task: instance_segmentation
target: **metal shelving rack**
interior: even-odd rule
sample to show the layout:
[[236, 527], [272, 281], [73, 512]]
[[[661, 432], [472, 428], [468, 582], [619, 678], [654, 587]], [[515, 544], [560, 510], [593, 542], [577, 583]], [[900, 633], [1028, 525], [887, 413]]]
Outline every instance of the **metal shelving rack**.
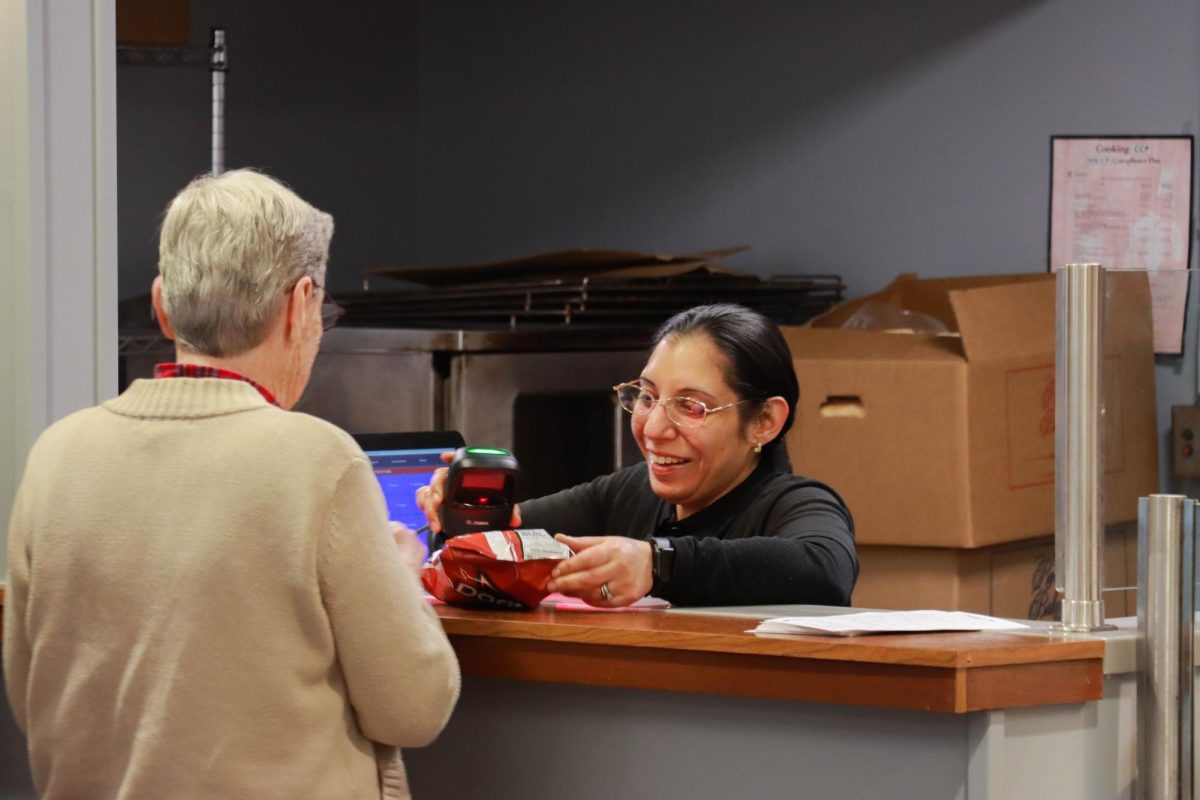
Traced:
[[212, 83], [211, 101], [212, 107], [211, 169], [213, 175], [220, 175], [224, 170], [225, 128], [225, 78], [228, 64], [227, 59], [226, 32], [224, 28], [213, 28], [211, 34], [211, 43], [207, 46], [175, 45], [158, 45], [119, 43], [117, 47], [117, 65], [193, 67], [206, 66], [211, 73]]

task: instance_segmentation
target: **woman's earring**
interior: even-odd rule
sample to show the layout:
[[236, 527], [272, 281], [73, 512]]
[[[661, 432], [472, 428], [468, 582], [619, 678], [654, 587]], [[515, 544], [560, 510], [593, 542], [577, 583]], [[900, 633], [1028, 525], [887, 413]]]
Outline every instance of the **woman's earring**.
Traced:
[[759, 454], [762, 452], [762, 442], [756, 442], [754, 449], [754, 453]]

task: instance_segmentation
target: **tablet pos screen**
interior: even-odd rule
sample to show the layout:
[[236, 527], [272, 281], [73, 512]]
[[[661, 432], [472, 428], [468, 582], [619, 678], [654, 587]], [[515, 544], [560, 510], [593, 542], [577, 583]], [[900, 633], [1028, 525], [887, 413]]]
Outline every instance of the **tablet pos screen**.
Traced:
[[[415, 531], [427, 525], [425, 516], [416, 504], [415, 495], [418, 488], [428, 484], [437, 468], [445, 466], [440, 457], [443, 452], [452, 451], [465, 445], [462, 436], [456, 431], [425, 431], [418, 432], [371, 434], [361, 434], [353, 436], [369, 459], [386, 500], [389, 519], [398, 522]], [[425, 547], [429, 545], [427, 533], [421, 533], [420, 538]]]

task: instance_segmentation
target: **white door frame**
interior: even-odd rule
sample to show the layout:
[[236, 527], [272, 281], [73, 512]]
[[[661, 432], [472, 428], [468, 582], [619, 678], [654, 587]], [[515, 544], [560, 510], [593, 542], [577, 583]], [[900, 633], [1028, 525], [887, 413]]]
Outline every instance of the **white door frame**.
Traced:
[[[47, 425], [68, 414], [117, 394], [117, 240], [115, 0], [5, 0], [0, 3], [0, 545], [4, 544], [12, 501], [30, 445]], [[0, 547], [0, 575], [7, 572], [6, 548]]]

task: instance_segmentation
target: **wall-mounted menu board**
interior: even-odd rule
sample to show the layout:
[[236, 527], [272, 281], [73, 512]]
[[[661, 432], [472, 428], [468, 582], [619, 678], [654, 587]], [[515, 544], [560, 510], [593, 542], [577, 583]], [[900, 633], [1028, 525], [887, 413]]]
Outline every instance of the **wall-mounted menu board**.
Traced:
[[1067, 263], [1099, 263], [1110, 269], [1149, 269], [1153, 307], [1155, 352], [1176, 354], [1181, 352], [1187, 294], [1187, 269], [1190, 262], [1194, 138], [1190, 136], [1056, 136], [1051, 138], [1051, 185], [1049, 267], [1052, 271]]

